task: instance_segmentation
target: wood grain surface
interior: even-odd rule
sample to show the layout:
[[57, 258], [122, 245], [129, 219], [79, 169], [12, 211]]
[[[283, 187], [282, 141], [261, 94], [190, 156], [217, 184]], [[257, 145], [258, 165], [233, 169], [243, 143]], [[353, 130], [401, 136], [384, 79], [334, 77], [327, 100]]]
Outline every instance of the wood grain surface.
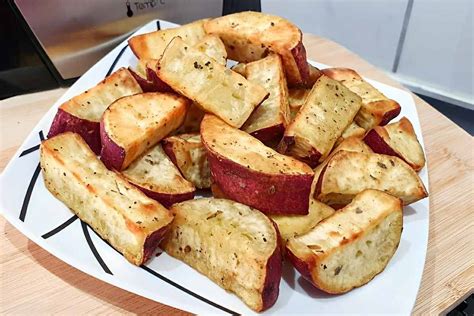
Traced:
[[[414, 95], [423, 133], [430, 177], [430, 229], [428, 250], [423, 277], [413, 314], [441, 314], [470, 293], [474, 287], [474, 241], [473, 237], [474, 209], [474, 144], [471, 136], [432, 107]], [[141, 314], [145, 313], [162, 314], [188, 314], [130, 293], [98, 280], [66, 264], [30, 241], [0, 216], [0, 274], [0, 314], [52, 314], [120, 313]], [[33, 127], [56, 100], [64, 93], [65, 88], [20, 96], [0, 101], [0, 171], [4, 168]], [[353, 68], [366, 77], [400, 88], [400, 84], [353, 53], [333, 42], [310, 34], [304, 35], [308, 58], [327, 64]]]

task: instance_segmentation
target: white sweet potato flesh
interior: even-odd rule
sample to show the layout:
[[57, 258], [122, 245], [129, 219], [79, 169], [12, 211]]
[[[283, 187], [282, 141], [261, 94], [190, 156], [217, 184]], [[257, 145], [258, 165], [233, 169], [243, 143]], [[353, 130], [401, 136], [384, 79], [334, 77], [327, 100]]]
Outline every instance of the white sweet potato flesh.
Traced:
[[396, 156], [402, 159], [406, 162], [416, 171], [421, 170], [425, 164], [425, 159], [422, 147], [418, 140], [415, 132], [411, 123], [407, 118], [403, 117], [400, 121], [383, 126], [385, 127], [379, 126], [375, 127], [366, 134], [364, 141], [376, 152], [382, 154]]
[[271, 52], [277, 53], [281, 56], [288, 82], [291, 85], [305, 85], [309, 79], [309, 70], [306, 58], [306, 53], [302, 41], [302, 33], [296, 26], [287, 20], [276, 16], [255, 12], [242, 12], [224, 16], [207, 21], [204, 26], [207, 33], [218, 35], [223, 41], [227, 49], [228, 57], [234, 60], [245, 63], [255, 61], [265, 57]]
[[246, 63], [239, 63], [231, 67], [231, 71], [232, 70], [240, 74], [245, 77], [246, 77]]
[[157, 144], [142, 156], [138, 158], [126, 169], [122, 171], [122, 174], [128, 181], [136, 186], [148, 196], [156, 200], [167, 207], [175, 203], [194, 198], [195, 188], [192, 183], [183, 178], [179, 170], [168, 157], [160, 144]]
[[196, 133], [197, 134], [185, 134], [168, 137], [163, 140], [163, 146], [165, 151], [172, 161], [179, 169], [185, 178], [192, 183], [198, 188], [203, 189], [210, 188], [211, 182], [210, 171], [205, 148], [201, 141], [200, 135]]
[[178, 36], [182, 38], [188, 45], [195, 45], [206, 36], [206, 34], [203, 25], [206, 19], [203, 19], [174, 28], [166, 29], [139, 35], [130, 38], [128, 42], [130, 47], [138, 59], [160, 59], [166, 47], [171, 41], [174, 38]]
[[221, 39], [215, 35], [207, 35], [199, 41], [194, 47], [199, 51], [214, 59], [218, 63], [226, 67], [227, 59], [227, 54], [225, 46]]
[[167, 47], [157, 67], [156, 72], [159, 78], [165, 82], [176, 91], [194, 101], [205, 111], [215, 114], [232, 126], [241, 127], [256, 107], [267, 97], [268, 93], [264, 88], [247, 80], [243, 77], [218, 63], [212, 58], [192, 47], [179, 38], [175, 38]]
[[113, 171], [109, 171], [90, 149], [84, 141], [78, 134], [67, 132], [42, 142], [41, 147], [40, 158], [44, 181], [46, 188], [76, 214], [80, 219], [88, 224], [104, 239], [125, 256], [127, 260], [136, 265], [140, 265], [147, 261], [155, 250], [173, 218], [172, 214], [160, 204], [148, 197]]
[[358, 125], [354, 122], [351, 122], [348, 127], [344, 130], [342, 134], [338, 139], [335, 144], [335, 146], [339, 145], [341, 142], [348, 138], [352, 137], [356, 137], [361, 138], [365, 135], [366, 131], [366, 130]]
[[290, 238], [305, 234], [318, 224], [321, 221], [334, 214], [334, 209], [331, 207], [317, 200], [313, 196], [314, 191], [316, 184], [315, 180], [312, 185], [311, 192], [309, 199], [309, 209], [307, 215], [271, 215], [269, 216], [277, 225], [284, 245]]
[[184, 202], [173, 205], [171, 210], [175, 215], [175, 219], [172, 224], [169, 233], [162, 244], [162, 248], [170, 255], [184, 262], [206, 276], [221, 287], [234, 293], [251, 308], [256, 311], [262, 311], [272, 306], [278, 297], [281, 274], [281, 258], [278, 231], [271, 221], [260, 212], [245, 205], [224, 199], [203, 198]]
[[67, 101], [60, 106], [51, 126], [48, 137], [52, 137], [61, 133], [69, 131], [77, 133], [83, 137], [94, 152], [100, 153], [100, 142], [99, 123], [102, 115], [109, 105], [121, 97], [143, 92], [141, 88], [130, 72], [126, 68], [121, 68], [109, 76], [92, 88], [78, 95]]
[[301, 108], [305, 102], [307, 97], [312, 89], [300, 88], [293, 88], [288, 90], [289, 94], [288, 93], [289, 109], [290, 107], [291, 120], [293, 120], [296, 116], [298, 112]]
[[260, 140], [264, 142], [272, 140], [276, 138], [280, 138], [290, 119], [290, 114], [288, 102], [288, 90], [284, 72], [280, 57], [274, 53], [265, 58], [254, 62], [246, 64], [246, 78], [251, 82], [261, 85], [269, 93], [269, 97], [258, 107], [253, 112], [243, 126], [242, 129]]
[[122, 98], [112, 104], [104, 113], [101, 123], [101, 137], [102, 143], [101, 158], [107, 167], [122, 170], [129, 166], [132, 162], [170, 133], [181, 125], [184, 119], [189, 102], [187, 99], [174, 94], [166, 93], [144, 93]]
[[362, 106], [355, 118], [355, 122], [360, 126], [367, 130], [379, 125], [384, 125], [386, 124], [400, 113], [401, 109], [400, 105], [394, 100], [388, 98], [367, 82], [354, 70], [346, 68], [330, 68], [322, 70], [323, 74], [335, 80], [339, 81], [350, 90], [358, 95], [362, 98]]
[[310, 193], [313, 172], [309, 166], [293, 158], [278, 153], [247, 133], [232, 127], [213, 115], [206, 115], [201, 124], [201, 135], [202, 141], [208, 153], [208, 157], [212, 178], [227, 197], [234, 200], [256, 208], [268, 214], [308, 214], [308, 197]]
[[344, 293], [367, 283], [384, 269], [394, 254], [399, 245], [403, 224], [402, 204], [399, 199], [383, 192], [374, 190], [366, 190], [357, 195], [351, 204], [338, 211], [332, 216], [323, 221], [306, 234], [290, 240], [287, 244], [288, 255], [294, 265], [306, 279], [310, 281], [314, 286], [326, 292], [334, 294]]
[[350, 137], [343, 140], [336, 148], [332, 150], [330, 155], [319, 165], [314, 169], [315, 175], [315, 181], [317, 182], [320, 174], [323, 169], [334, 155], [338, 152], [342, 150], [354, 152], [367, 153], [373, 153], [372, 149], [367, 145], [364, 142], [361, 138], [357, 137]]
[[427, 196], [426, 190], [421, 180], [413, 169], [402, 160], [397, 157], [372, 153], [349, 152], [349, 151], [342, 150], [335, 153], [321, 172], [316, 189], [315, 197], [324, 203], [331, 205], [335, 204], [342, 205], [348, 204], [353, 198], [357, 194], [366, 189], [375, 189], [383, 191], [393, 195], [401, 199], [405, 205], [415, 202]]
[[361, 101], [360, 97], [350, 91], [340, 83], [325, 76], [321, 76], [314, 85], [303, 106], [285, 131], [284, 136], [279, 146], [279, 152], [291, 155], [301, 160], [307, 162], [312, 168], [325, 159], [333, 147], [336, 141], [347, 127], [353, 120], [361, 105]]

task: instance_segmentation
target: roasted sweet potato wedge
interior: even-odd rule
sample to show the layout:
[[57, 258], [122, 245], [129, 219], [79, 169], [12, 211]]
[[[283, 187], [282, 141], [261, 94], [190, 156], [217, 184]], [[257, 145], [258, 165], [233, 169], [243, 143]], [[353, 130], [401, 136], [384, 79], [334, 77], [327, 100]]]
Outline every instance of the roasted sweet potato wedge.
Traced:
[[157, 76], [169, 85], [176, 91], [194, 101], [205, 111], [215, 114], [232, 126], [240, 128], [248, 118], [254, 109], [268, 96], [268, 92], [261, 86], [248, 81], [242, 76], [228, 69], [197, 49], [188, 45], [179, 38], [174, 38], [167, 47], [156, 69]]
[[350, 203], [354, 196], [366, 189], [375, 189], [383, 191], [393, 195], [401, 199], [406, 206], [427, 196], [426, 190], [421, 180], [413, 169], [402, 160], [397, 157], [372, 153], [348, 152], [350, 151], [340, 150], [330, 159], [319, 175], [318, 181], [315, 192], [315, 198], [329, 205], [344, 205]]
[[305, 85], [309, 80], [309, 68], [306, 59], [306, 52], [302, 40], [302, 33], [294, 24], [283, 18], [267, 14], [250, 11], [232, 14], [210, 20], [204, 23], [204, 27], [207, 33], [218, 35], [223, 41], [226, 47], [229, 58], [244, 63], [255, 61], [267, 56], [271, 51], [280, 55], [283, 63], [288, 83], [292, 86], [297, 85]]
[[126, 168], [137, 158], [182, 124], [189, 104], [189, 100], [174, 94], [166, 93], [143, 93], [121, 98], [108, 107], [104, 113], [100, 125], [101, 138], [102, 144], [101, 159], [107, 167], [111, 169], [122, 170]]
[[200, 134], [196, 133], [192, 134], [184, 134], [168, 137], [162, 141], [165, 152], [179, 169], [185, 178], [196, 186], [197, 188], [202, 189], [210, 188], [211, 182], [210, 171], [205, 148], [201, 141]]
[[343, 132], [341, 136], [338, 139], [335, 144], [336, 147], [346, 139], [352, 137], [364, 138], [362, 137], [366, 134], [366, 130], [358, 125], [354, 122], [353, 122], [349, 124], [349, 125]]
[[335, 294], [345, 293], [356, 287], [366, 284], [384, 269], [394, 254], [399, 245], [403, 224], [402, 204], [399, 199], [383, 192], [375, 190], [365, 190], [357, 195], [351, 203], [317, 225], [307, 233], [289, 240], [287, 244], [287, 254], [295, 267], [302, 275], [316, 287], [328, 293]]
[[100, 133], [100, 120], [103, 113], [110, 104], [121, 97], [143, 92], [141, 88], [130, 72], [124, 68], [120, 68], [94, 87], [78, 95], [67, 101], [60, 106], [49, 130], [48, 137], [52, 137], [61, 133], [70, 131], [77, 133], [83, 137], [86, 142], [96, 154], [100, 153], [101, 146]]
[[339, 81], [350, 90], [358, 95], [362, 98], [362, 106], [355, 118], [355, 122], [360, 126], [367, 130], [379, 125], [385, 125], [398, 115], [401, 111], [401, 107], [396, 101], [389, 99], [379, 91], [367, 82], [354, 70], [346, 68], [329, 68], [322, 70], [323, 74], [335, 80]]
[[247, 133], [232, 127], [215, 116], [206, 115], [201, 124], [201, 135], [202, 141], [208, 153], [208, 157], [212, 178], [222, 190], [227, 197], [231, 199], [258, 209], [267, 214], [296, 214], [303, 215], [308, 214], [308, 197], [310, 193], [313, 172], [309, 166], [295, 159], [278, 153]]
[[203, 26], [206, 19], [199, 20], [174, 28], [166, 29], [139, 35], [130, 38], [128, 42], [131, 49], [138, 59], [160, 59], [166, 47], [171, 41], [174, 38], [180, 36], [188, 45], [195, 45], [206, 36], [206, 34]]
[[363, 140], [372, 148], [373, 152], [389, 155], [396, 156], [402, 159], [406, 162], [416, 171], [421, 170], [425, 164], [425, 159], [422, 147], [418, 140], [412, 125], [410, 121], [407, 118], [403, 117], [400, 121], [383, 126], [385, 127], [379, 126], [375, 127], [367, 133]]
[[249, 81], [260, 85], [265, 88], [269, 96], [260, 106], [256, 108], [242, 127], [243, 130], [265, 143], [276, 139], [280, 139], [290, 119], [290, 114], [288, 102], [288, 92], [287, 85], [283, 68], [279, 55], [271, 54], [263, 59], [246, 64], [246, 77]]
[[303, 106], [299, 111], [294, 119], [289, 125], [285, 131], [284, 136], [279, 145], [279, 152], [293, 156], [305, 162], [314, 167], [324, 160], [330, 152], [336, 141], [347, 127], [353, 120], [361, 105], [361, 98], [345, 87], [340, 83], [325, 76], [321, 76], [314, 85]]
[[40, 159], [44, 182], [47, 189], [116, 249], [129, 261], [138, 266], [146, 262], [151, 256], [159, 244], [173, 218], [172, 214], [159, 203], [148, 197], [113, 171], [109, 171], [90, 149], [82, 138], [78, 134], [67, 132], [48, 139], [41, 144]]
[[195, 188], [193, 184], [182, 177], [180, 172], [166, 154], [161, 145], [157, 144], [142, 156], [133, 161], [128, 168], [122, 171], [122, 174], [129, 182], [137, 187], [149, 197], [156, 200], [166, 207], [170, 207], [174, 203], [180, 202], [194, 198]]
[[256, 311], [263, 311], [272, 306], [278, 298], [282, 267], [278, 230], [272, 221], [260, 212], [245, 205], [232, 201], [223, 199], [203, 198], [179, 203], [172, 206], [171, 210], [175, 215], [175, 219], [172, 224], [169, 233], [162, 244], [162, 248], [170, 255], [184, 262], [209, 278], [223, 288], [234, 293], [251, 308]]

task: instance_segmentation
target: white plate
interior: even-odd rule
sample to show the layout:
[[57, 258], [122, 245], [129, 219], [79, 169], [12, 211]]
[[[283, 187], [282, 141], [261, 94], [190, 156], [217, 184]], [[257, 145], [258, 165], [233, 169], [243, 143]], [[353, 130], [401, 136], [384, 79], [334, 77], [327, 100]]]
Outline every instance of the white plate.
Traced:
[[[94, 233], [90, 228], [75, 217], [68, 208], [50, 194], [45, 188], [39, 166], [39, 141], [47, 132], [59, 105], [70, 98], [95, 85], [108, 74], [122, 66], [136, 65], [136, 60], [125, 40], [89, 70], [55, 103], [34, 129], [9, 163], [0, 178], [0, 208], [7, 220], [29, 238], [58, 258], [88, 274], [123, 289], [176, 308], [199, 314], [222, 314], [229, 313], [254, 314], [251, 310], [235, 296], [227, 292], [185, 264], [164, 254], [154, 258], [143, 267], [133, 266]], [[385, 270], [368, 284], [343, 295], [327, 295], [315, 289], [289, 266], [285, 265], [278, 301], [265, 314], [323, 314], [346, 313], [357, 314], [378, 313], [390, 313], [409, 314], [414, 305], [424, 266], [428, 236], [429, 212], [429, 200], [425, 199], [404, 209], [404, 228], [399, 248]], [[409, 118], [413, 124], [419, 140], [423, 140], [414, 101], [409, 93], [374, 81], [369, 81], [387, 96], [398, 101], [402, 107], [401, 115]], [[163, 29], [176, 26], [172, 23], [152, 21], [136, 32], [143, 33], [156, 30], [158, 24]], [[419, 173], [423, 181], [428, 187], [428, 176], [426, 167]], [[324, 68], [328, 67], [314, 62], [317, 67]]]

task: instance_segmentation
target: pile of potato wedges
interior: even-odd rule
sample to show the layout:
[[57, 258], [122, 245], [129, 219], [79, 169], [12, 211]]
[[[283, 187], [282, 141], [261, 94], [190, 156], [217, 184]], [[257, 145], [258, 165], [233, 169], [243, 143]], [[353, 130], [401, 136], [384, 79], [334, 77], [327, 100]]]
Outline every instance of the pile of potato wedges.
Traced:
[[[46, 140], [41, 144], [41, 166], [46, 188], [136, 266], [144, 264], [158, 247], [197, 270], [225, 289], [233, 292], [254, 311], [262, 311], [271, 307], [278, 298], [283, 260], [288, 260], [314, 286], [328, 293], [343, 293], [367, 283], [384, 269], [398, 247], [403, 226], [403, 207], [426, 197], [427, 192], [417, 172], [425, 166], [424, 152], [407, 117], [391, 123], [400, 112], [400, 105], [382, 94], [353, 70], [345, 68], [318, 69], [307, 62], [302, 33], [296, 25], [280, 17], [254, 12], [243, 12], [131, 37], [128, 44], [138, 59], [137, 65], [119, 69], [93, 87], [67, 101], [59, 107]], [[213, 198], [195, 198], [196, 190], [211, 190]], [[237, 62], [229, 69], [228, 59]]]

